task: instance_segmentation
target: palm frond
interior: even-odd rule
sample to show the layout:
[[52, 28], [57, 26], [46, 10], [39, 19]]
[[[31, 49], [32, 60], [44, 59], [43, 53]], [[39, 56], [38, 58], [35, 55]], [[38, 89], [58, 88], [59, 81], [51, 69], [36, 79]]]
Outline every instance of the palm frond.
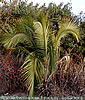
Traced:
[[25, 60], [23, 65], [22, 65], [20, 69], [21, 69], [21, 74], [27, 87], [28, 87], [29, 95], [29, 96], [33, 96], [34, 90], [34, 83], [35, 77], [36, 75], [36, 79], [40, 81], [38, 82], [41, 82], [41, 77], [42, 79], [41, 74], [40, 72], [41, 68], [40, 66], [43, 64], [40, 64], [40, 60], [36, 58], [34, 54], [32, 52], [31, 54], [27, 56]]
[[[1, 34], [1, 39], [0, 40], [4, 45], [4, 46], [8, 48], [16, 46], [18, 43], [26, 41], [30, 44], [31, 44], [32, 48], [35, 44], [33, 38], [33, 34], [34, 34], [33, 30], [28, 26], [22, 23], [19, 23], [17, 27], [18, 29], [19, 27], [21, 31], [18, 30], [18, 34], [16, 30], [14, 33], [11, 27], [9, 27], [9, 31], [8, 32], [5, 28], [3, 29], [5, 33]], [[20, 34], [20, 32], [21, 32], [21, 33]]]
[[[56, 43], [55, 48], [57, 48], [57, 55], [58, 55], [58, 51], [60, 44], [60, 40], [64, 37], [69, 34], [72, 34], [76, 39], [78, 43], [80, 38], [79, 34], [79, 30], [77, 25], [71, 21], [67, 21], [67, 22], [61, 24], [60, 27], [60, 28], [56, 37]], [[58, 60], [58, 56], [57, 57]]]
[[5, 47], [10, 48], [15, 47], [18, 43], [23, 42], [29, 39], [27, 37], [26, 35], [22, 33], [18, 34], [12, 33], [7, 33], [3, 35], [2, 43], [3, 43]]
[[46, 25], [46, 21], [44, 16], [41, 20], [41, 22], [34, 22], [34, 25], [33, 26], [35, 31], [33, 32], [35, 32], [34, 37], [35, 37], [36, 49], [38, 51], [36, 51], [38, 55], [39, 55], [43, 56], [41, 55], [46, 56], [47, 54], [47, 49], [48, 35], [48, 27]]
[[80, 38], [79, 34], [79, 30], [76, 24], [71, 21], [69, 23], [68, 21], [62, 24], [61, 25], [58, 33], [56, 37], [56, 43], [58, 47], [60, 45], [60, 41], [62, 37], [66, 36], [67, 34], [71, 34], [76, 37], [77, 41], [78, 42], [79, 42], [79, 38]]
[[[25, 25], [31, 28], [30, 29], [33, 29], [33, 18], [31, 16], [25, 16], [17, 20], [15, 26], [16, 26], [16, 30], [18, 33], [22, 33], [23, 32], [23, 33], [26, 33], [26, 31], [24, 26]], [[23, 24], [25, 24], [23, 25]]]
[[34, 36], [35, 33], [34, 32], [30, 27], [25, 24], [22, 25], [25, 27], [26, 33], [25, 33], [30, 41], [33, 45], [35, 48]]
[[36, 51], [38, 55], [44, 56], [44, 50], [45, 52], [44, 43], [43, 30], [42, 24], [39, 22], [34, 22], [34, 28], [35, 32], [34, 36], [36, 45], [36, 49], [35, 53]]
[[55, 59], [56, 55], [54, 54], [54, 50], [52, 46], [50, 46], [48, 56], [49, 66], [49, 70], [51, 74], [55, 69], [56, 71], [56, 66], [55, 68], [56, 64], [55, 66], [56, 63], [56, 60]]
[[46, 15], [44, 15], [41, 13], [40, 17], [41, 15], [41, 21], [43, 28], [43, 32], [44, 42], [45, 54], [46, 56], [47, 54], [47, 44], [49, 35], [48, 30], [48, 25], [46, 21]]

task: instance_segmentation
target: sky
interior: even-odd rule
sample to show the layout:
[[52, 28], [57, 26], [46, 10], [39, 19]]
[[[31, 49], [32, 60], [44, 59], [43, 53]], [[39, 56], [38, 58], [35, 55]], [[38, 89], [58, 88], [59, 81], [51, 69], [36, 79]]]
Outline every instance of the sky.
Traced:
[[85, 0], [28, 0], [28, 3], [33, 2], [35, 6], [36, 3], [39, 3], [41, 5], [45, 3], [46, 3], [47, 6], [50, 2], [56, 3], [57, 5], [61, 3], [61, 2], [65, 2], [63, 3], [65, 4], [69, 2], [72, 3], [72, 12], [77, 15], [79, 14], [79, 12], [83, 11], [85, 14]]

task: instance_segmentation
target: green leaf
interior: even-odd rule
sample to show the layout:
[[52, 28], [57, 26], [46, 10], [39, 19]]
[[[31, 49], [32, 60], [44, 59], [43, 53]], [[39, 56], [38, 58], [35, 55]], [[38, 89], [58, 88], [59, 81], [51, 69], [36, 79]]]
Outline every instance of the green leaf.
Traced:
[[41, 67], [39, 66], [43, 66], [42, 65], [39, 59], [36, 58], [34, 53], [31, 53], [31, 54], [27, 56], [25, 60], [23, 65], [22, 65], [20, 69], [22, 70], [21, 74], [23, 78], [25, 83], [29, 90], [29, 96], [33, 96], [34, 92], [34, 83], [35, 77], [36, 75], [36, 79], [40, 81], [38, 82], [41, 83], [41, 77], [42, 79], [41, 75], [42, 77], [41, 72]]

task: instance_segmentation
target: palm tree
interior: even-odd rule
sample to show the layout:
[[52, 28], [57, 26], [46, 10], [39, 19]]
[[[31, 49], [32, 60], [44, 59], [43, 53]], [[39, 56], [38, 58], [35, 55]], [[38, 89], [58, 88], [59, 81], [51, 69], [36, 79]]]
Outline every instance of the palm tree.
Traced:
[[47, 75], [50, 75], [55, 71], [56, 67], [56, 56], [58, 53], [58, 51], [60, 43], [61, 38], [65, 37], [68, 33], [69, 33], [75, 36], [78, 42], [79, 40], [79, 33], [78, 28], [72, 21], [66, 22], [60, 25], [60, 28], [56, 37], [56, 39], [53, 33], [53, 32], [50, 31], [49, 24], [46, 19], [46, 17], [45, 15], [41, 13], [38, 19], [38, 21], [32, 21], [34, 20], [30, 17], [26, 17], [22, 18], [16, 23], [17, 25], [15, 31], [11, 30], [11, 28], [9, 28], [9, 32], [6, 31], [5, 35], [4, 33], [1, 40], [5, 47], [10, 48], [14, 48], [19, 43], [26, 43], [28, 46], [28, 48], [33, 48], [32, 49], [34, 50], [30, 52], [27, 48], [23, 47], [21, 48], [29, 55], [27, 55], [23, 64], [21, 67], [21, 74], [24, 79], [24, 81], [27, 87], [28, 87], [29, 95], [29, 96], [33, 96], [35, 83], [35, 80], [37, 80], [37, 83], [41, 83], [42, 78], [43, 74], [45, 76], [45, 80], [47, 80]]

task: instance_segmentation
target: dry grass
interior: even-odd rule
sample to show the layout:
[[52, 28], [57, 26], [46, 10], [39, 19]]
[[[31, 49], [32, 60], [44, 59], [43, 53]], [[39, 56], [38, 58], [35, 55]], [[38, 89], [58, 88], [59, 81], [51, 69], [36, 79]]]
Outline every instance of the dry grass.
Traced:
[[76, 53], [71, 53], [73, 54], [69, 54], [67, 59], [66, 56], [59, 60], [56, 65], [56, 72], [46, 81], [48, 82], [43, 81], [37, 92], [37, 95], [40, 96], [50, 96], [55, 97], [55, 96], [59, 97], [68, 96], [84, 96], [85, 94], [85, 86], [84, 71], [84, 67], [83, 60], [81, 55], [77, 55]]

